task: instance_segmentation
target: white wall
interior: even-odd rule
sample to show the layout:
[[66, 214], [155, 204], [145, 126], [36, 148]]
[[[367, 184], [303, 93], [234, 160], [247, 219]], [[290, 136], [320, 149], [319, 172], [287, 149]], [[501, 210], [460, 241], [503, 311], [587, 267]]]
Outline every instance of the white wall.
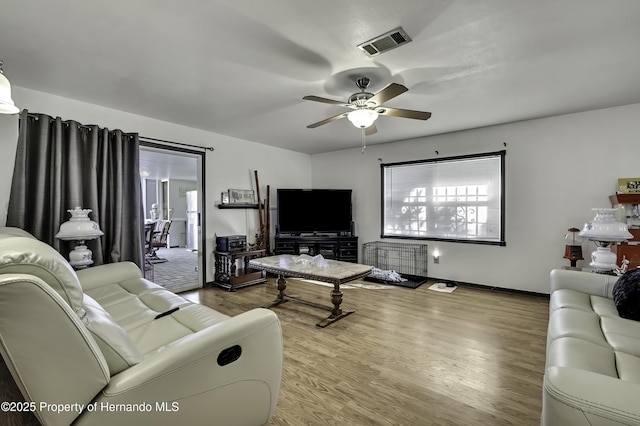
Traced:
[[186, 220], [187, 204], [186, 191], [195, 190], [197, 189], [197, 182], [193, 181], [174, 179], [168, 179], [168, 191], [169, 193], [168, 208], [173, 209], [172, 219], [182, 219]]
[[[432, 251], [436, 246], [441, 253], [440, 263], [434, 265], [430, 257], [429, 276], [440, 278], [538, 292], [548, 292], [548, 271], [569, 264], [563, 257], [565, 231], [571, 227], [580, 227], [593, 216], [591, 207], [609, 207], [608, 195], [615, 193], [617, 177], [640, 177], [638, 162], [640, 151], [640, 104], [484, 128], [368, 147], [363, 156], [357, 149], [310, 156], [98, 106], [13, 86], [13, 99], [19, 107], [85, 123], [136, 132], [143, 136], [216, 148], [213, 153], [207, 153], [206, 169], [207, 281], [211, 281], [213, 240], [215, 235], [246, 234], [251, 242], [257, 229], [257, 210], [221, 210], [217, 208], [221, 192], [231, 188], [255, 190], [253, 171], [258, 169], [263, 199], [267, 183], [271, 188], [271, 204], [275, 207], [275, 191], [279, 187], [353, 188], [355, 227], [361, 243], [380, 239], [380, 163], [431, 158], [439, 151], [439, 157], [477, 153], [506, 149], [506, 247], [424, 241]], [[0, 144], [3, 154], [0, 158], [0, 226], [5, 225], [17, 135], [17, 116], [0, 116]], [[594, 249], [593, 243], [585, 243], [583, 252], [587, 255]], [[579, 261], [578, 266], [587, 266], [587, 261]]]
[[[255, 189], [253, 171], [258, 169], [262, 192], [267, 184], [273, 188], [282, 187], [311, 186], [310, 156], [218, 134], [145, 117], [15, 86], [11, 86], [13, 99], [16, 105], [31, 112], [47, 114], [77, 121], [84, 124], [94, 124], [112, 129], [119, 128], [126, 132], [138, 132], [141, 136], [215, 148], [214, 152], [206, 152], [206, 231], [207, 281], [212, 281], [214, 235], [245, 234], [251, 242], [257, 230], [257, 210], [219, 210], [216, 206], [219, 202], [221, 192], [230, 188]], [[17, 116], [0, 116], [0, 142], [2, 149], [0, 160], [0, 227], [5, 225], [16, 148], [18, 120]]]
[[[369, 146], [362, 156], [358, 149], [312, 155], [312, 181], [314, 187], [353, 188], [355, 227], [361, 243], [380, 240], [380, 163], [435, 158], [438, 150], [439, 157], [495, 151], [506, 149], [506, 247], [425, 241], [431, 254], [436, 247], [440, 252], [440, 264], [434, 264], [430, 254], [428, 268], [430, 277], [543, 293], [548, 293], [548, 274], [551, 269], [569, 265], [569, 260], [563, 259], [566, 230], [571, 227], [581, 227], [593, 217], [592, 207], [611, 207], [608, 196], [616, 192], [618, 177], [640, 177], [640, 104], [496, 126], [391, 143]], [[583, 249], [586, 258], [595, 247], [592, 243], [585, 243]], [[588, 267], [588, 261], [579, 261], [577, 266]]]

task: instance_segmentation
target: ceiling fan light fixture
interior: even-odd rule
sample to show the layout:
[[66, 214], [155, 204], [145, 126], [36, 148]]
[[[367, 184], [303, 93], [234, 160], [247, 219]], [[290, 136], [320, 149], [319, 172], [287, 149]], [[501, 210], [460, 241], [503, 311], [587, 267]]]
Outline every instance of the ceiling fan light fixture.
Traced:
[[357, 109], [349, 113], [348, 113], [347, 117], [349, 120], [355, 127], [364, 129], [370, 126], [374, 123], [378, 116], [377, 112], [373, 110], [364, 108], [366, 109]]
[[382, 105], [390, 100], [409, 90], [404, 86], [397, 83], [391, 83], [376, 93], [372, 94], [365, 91], [369, 84], [369, 79], [365, 77], [357, 79], [356, 84], [361, 90], [361, 92], [351, 95], [346, 103], [341, 101], [310, 95], [302, 97], [306, 100], [325, 103], [352, 109], [352, 112], [344, 112], [334, 116], [312, 124], [308, 125], [307, 128], [315, 128], [347, 117], [351, 123], [357, 128], [366, 129], [366, 135], [376, 134], [377, 130], [374, 123], [379, 115], [382, 115], [414, 119], [427, 120], [432, 114], [427, 112], [385, 107]]
[[16, 107], [12, 99], [11, 94], [11, 87], [8, 79], [4, 75], [2, 69], [3, 62], [4, 61], [0, 60], [0, 114], [16, 114], [19, 112], [19, 108]]

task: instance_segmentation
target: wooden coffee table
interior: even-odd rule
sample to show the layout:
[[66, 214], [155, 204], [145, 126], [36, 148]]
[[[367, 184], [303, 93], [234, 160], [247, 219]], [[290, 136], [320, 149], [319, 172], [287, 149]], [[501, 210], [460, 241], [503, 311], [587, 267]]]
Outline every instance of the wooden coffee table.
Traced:
[[[344, 310], [340, 307], [344, 296], [340, 288], [341, 284], [366, 276], [372, 270], [371, 266], [347, 262], [326, 259], [319, 257], [313, 258], [309, 256], [278, 255], [276, 256], [264, 257], [250, 260], [249, 264], [250, 268], [264, 270], [278, 275], [277, 286], [278, 292], [277, 299], [262, 307], [269, 308], [288, 301], [294, 301], [330, 311], [330, 316], [315, 325], [319, 327], [325, 327], [338, 320], [356, 311], [353, 310]], [[285, 294], [286, 284], [286, 277], [309, 279], [330, 283], [335, 286], [330, 294], [332, 307], [322, 305]]]

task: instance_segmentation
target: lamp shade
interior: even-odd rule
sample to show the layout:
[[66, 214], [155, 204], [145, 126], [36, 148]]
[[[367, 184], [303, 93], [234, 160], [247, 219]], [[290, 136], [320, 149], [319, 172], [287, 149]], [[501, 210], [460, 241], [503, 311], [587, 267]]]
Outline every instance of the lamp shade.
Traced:
[[16, 107], [12, 99], [11, 94], [11, 87], [8, 79], [4, 75], [1, 68], [2, 64], [0, 60], [0, 113], [5, 114], [15, 114], [19, 112], [19, 108]]
[[628, 225], [624, 223], [617, 221], [614, 215], [617, 209], [609, 208], [594, 208], [593, 211], [597, 213], [592, 221], [585, 224], [579, 236], [593, 241], [612, 242], [621, 242], [633, 238], [633, 236], [628, 230]]
[[617, 221], [614, 215], [617, 209], [609, 208], [594, 208], [596, 215], [592, 221], [585, 224], [579, 236], [595, 242], [597, 246], [596, 250], [591, 255], [591, 261], [589, 265], [594, 268], [595, 272], [604, 273], [610, 273], [618, 268], [617, 263], [617, 255], [610, 250], [611, 243], [622, 242], [634, 237], [628, 230], [628, 225], [624, 223]]
[[348, 113], [347, 117], [355, 127], [361, 128], [365, 128], [370, 126], [374, 123], [378, 116], [378, 112], [368, 109], [364, 108], [362, 109], [357, 109], [349, 113]]
[[72, 210], [67, 210], [72, 216], [68, 221], [61, 224], [59, 231], [56, 235], [56, 238], [63, 240], [89, 240], [97, 238], [104, 235], [96, 222], [90, 220], [88, 216], [92, 209], [83, 209], [80, 207], [76, 207]]

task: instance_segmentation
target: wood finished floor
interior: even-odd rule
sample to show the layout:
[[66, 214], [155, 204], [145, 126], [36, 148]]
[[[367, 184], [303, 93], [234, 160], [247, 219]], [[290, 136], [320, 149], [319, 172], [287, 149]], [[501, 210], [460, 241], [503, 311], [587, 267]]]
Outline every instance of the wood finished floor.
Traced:
[[[284, 338], [284, 367], [281, 390], [276, 411], [268, 426], [291, 425], [384, 425], [403, 426], [426, 425], [539, 425], [541, 408], [541, 388], [544, 365], [548, 301], [544, 298], [463, 287], [450, 294], [429, 291], [428, 283], [415, 290], [399, 288], [385, 290], [345, 289], [343, 307], [356, 309], [355, 313], [323, 329], [316, 328], [315, 324], [329, 313], [291, 301], [274, 308], [281, 320]], [[276, 296], [275, 280], [270, 278], [267, 284], [253, 286], [230, 292], [215, 287], [181, 294], [231, 316], [259, 306]], [[330, 288], [289, 280], [288, 294], [325, 304], [329, 301]], [[13, 425], [37, 424], [32, 416], [14, 417], [0, 412], [0, 424]], [[17, 388], [1, 385], [2, 400], [20, 400]], [[7, 383], [8, 372], [0, 368], [0, 383]]]
[[[291, 301], [273, 308], [281, 320], [284, 338], [284, 369], [280, 396], [275, 414], [268, 425], [539, 425], [541, 409], [541, 388], [545, 358], [548, 298], [499, 292], [471, 287], [460, 287], [451, 294], [430, 291], [428, 282], [415, 290], [400, 288], [385, 290], [345, 289], [343, 307], [355, 309], [355, 313], [323, 329], [315, 327], [315, 323], [327, 316], [327, 312]], [[244, 288], [234, 292], [209, 288], [182, 294], [229, 315], [235, 315], [274, 299], [276, 293], [275, 280], [270, 278], [267, 284]], [[289, 279], [288, 294], [329, 305], [329, 288]]]

